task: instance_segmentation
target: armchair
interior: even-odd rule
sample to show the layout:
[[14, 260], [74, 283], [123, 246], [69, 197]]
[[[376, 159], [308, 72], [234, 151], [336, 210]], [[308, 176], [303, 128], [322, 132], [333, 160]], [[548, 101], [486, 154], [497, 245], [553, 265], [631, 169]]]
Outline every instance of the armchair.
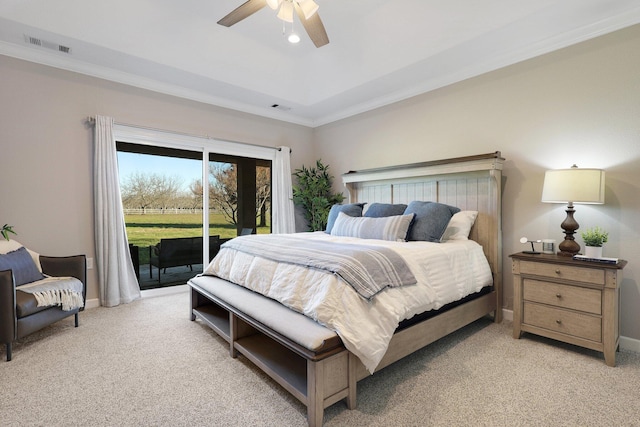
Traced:
[[[12, 269], [1, 269], [0, 274], [0, 342], [6, 345], [6, 358], [9, 362], [12, 357], [12, 343], [16, 340], [28, 335], [64, 318], [74, 315], [76, 328], [79, 324], [78, 312], [83, 310], [82, 306], [65, 312], [60, 305], [39, 306], [34, 294], [21, 290], [20, 286], [16, 286], [16, 275]], [[45, 275], [53, 276], [55, 280], [49, 280], [50, 283], [56, 282], [55, 278], [62, 277], [75, 277], [82, 283], [82, 301], [86, 301], [86, 255], [75, 255], [77, 256], [59, 257], [39, 256], [39, 260], [42, 271]]]

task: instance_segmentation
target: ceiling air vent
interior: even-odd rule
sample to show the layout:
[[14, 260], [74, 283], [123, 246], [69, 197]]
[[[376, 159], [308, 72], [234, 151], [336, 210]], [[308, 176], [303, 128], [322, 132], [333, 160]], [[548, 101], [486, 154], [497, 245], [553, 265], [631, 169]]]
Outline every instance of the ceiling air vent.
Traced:
[[291, 109], [291, 107], [289, 107], [282, 105], [278, 104], [274, 104], [270, 106], [272, 108], [283, 111], [290, 111]]
[[59, 44], [40, 39], [40, 38], [24, 35], [25, 40], [28, 44], [49, 49], [68, 54], [71, 54], [71, 48], [66, 46], [60, 45]]

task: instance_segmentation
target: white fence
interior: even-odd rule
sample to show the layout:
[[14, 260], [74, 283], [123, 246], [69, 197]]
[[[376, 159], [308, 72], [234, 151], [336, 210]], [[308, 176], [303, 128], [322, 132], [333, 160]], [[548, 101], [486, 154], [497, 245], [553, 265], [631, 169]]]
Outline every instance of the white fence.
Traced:
[[123, 210], [125, 215], [141, 215], [148, 214], [146, 215], [157, 214], [202, 214], [203, 209], [199, 208], [192, 209], [178, 208], [171, 208], [163, 209], [149, 208], [145, 209], [139, 208], [125, 208]]

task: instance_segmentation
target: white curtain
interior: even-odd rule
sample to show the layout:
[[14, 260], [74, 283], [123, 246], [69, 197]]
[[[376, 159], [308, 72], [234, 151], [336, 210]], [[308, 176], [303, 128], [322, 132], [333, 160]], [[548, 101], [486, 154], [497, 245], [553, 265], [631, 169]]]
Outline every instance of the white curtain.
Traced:
[[272, 200], [272, 233], [276, 234], [291, 233], [295, 233], [295, 225], [294, 208], [292, 190], [292, 178], [290, 162], [290, 147], [280, 146], [276, 152], [273, 167]]
[[122, 303], [128, 303], [141, 297], [140, 290], [131, 260], [126, 233], [122, 203], [120, 193], [117, 161], [116, 144], [113, 135], [113, 118], [96, 115], [95, 130], [94, 157], [94, 212], [95, 220], [96, 264], [98, 275], [100, 305], [109, 307], [116, 306]]

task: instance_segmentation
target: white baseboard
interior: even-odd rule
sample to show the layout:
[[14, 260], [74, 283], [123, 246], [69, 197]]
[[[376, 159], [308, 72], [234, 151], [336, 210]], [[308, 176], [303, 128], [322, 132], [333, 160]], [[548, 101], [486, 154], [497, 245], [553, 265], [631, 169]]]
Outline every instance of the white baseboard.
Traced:
[[[187, 292], [190, 286], [186, 285], [181, 285], [145, 290], [141, 290], [141, 298], [149, 298], [168, 295]], [[93, 308], [100, 307], [100, 302], [98, 298], [86, 300], [85, 305], [85, 309], [89, 309]]]
[[147, 290], [142, 290], [141, 293], [142, 298], [148, 298], [169, 295], [187, 292], [189, 289], [189, 285], [185, 284], [184, 285], [168, 286], [169, 287], [151, 289]]
[[100, 303], [98, 298], [94, 298], [96, 299], [89, 299], [85, 301], [85, 309], [87, 309], [96, 308], [100, 306]]
[[[621, 336], [619, 343], [620, 349], [625, 350], [636, 352], [640, 353], [640, 340], [635, 339], [627, 337]], [[503, 320], [513, 321], [513, 310], [503, 309]]]
[[640, 340], [635, 339], [627, 337], [622, 336], [621, 335], [619, 344], [621, 349], [640, 353]]

